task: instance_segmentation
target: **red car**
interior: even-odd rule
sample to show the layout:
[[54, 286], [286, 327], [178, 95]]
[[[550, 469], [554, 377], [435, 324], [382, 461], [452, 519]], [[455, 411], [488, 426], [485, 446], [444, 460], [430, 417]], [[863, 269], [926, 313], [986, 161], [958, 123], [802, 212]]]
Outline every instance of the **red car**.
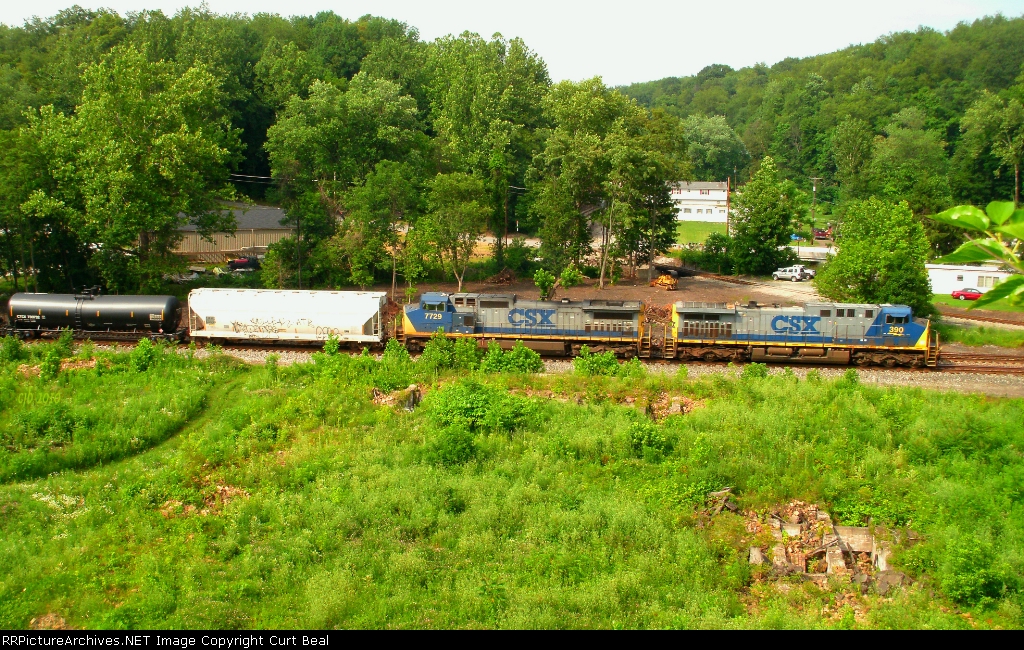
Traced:
[[978, 289], [972, 288], [966, 288], [952, 292], [951, 296], [960, 300], [978, 300], [983, 294]]

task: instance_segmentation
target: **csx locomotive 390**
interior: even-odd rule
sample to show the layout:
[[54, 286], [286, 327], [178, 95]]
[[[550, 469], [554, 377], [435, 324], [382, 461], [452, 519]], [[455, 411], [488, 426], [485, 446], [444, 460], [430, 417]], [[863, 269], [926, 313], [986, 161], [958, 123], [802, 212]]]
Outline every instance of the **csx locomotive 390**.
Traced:
[[762, 362], [789, 362], [923, 367], [936, 365], [939, 343], [927, 319], [914, 319], [910, 308], [902, 305], [878, 304], [810, 303], [800, 307], [761, 306], [751, 302], [746, 306], [679, 302], [673, 305], [671, 333], [666, 339], [663, 355], [667, 358], [715, 360], [750, 360]]
[[611, 351], [620, 356], [688, 360], [875, 365], [924, 367], [937, 365], [938, 341], [927, 319], [916, 319], [908, 306], [881, 304], [811, 303], [798, 307], [677, 302], [670, 309], [671, 324], [649, 321], [643, 302], [607, 300], [525, 301], [510, 293], [425, 293], [415, 303], [406, 305], [396, 322], [386, 315], [388, 307], [385, 293], [362, 292], [196, 289], [190, 296], [186, 329], [178, 327], [182, 309], [174, 296], [110, 296], [42, 294], [14, 294], [7, 308], [8, 332], [25, 337], [71, 329], [81, 336], [124, 335], [128, 337], [218, 339], [223, 341], [314, 343], [333, 337], [355, 349], [380, 346], [393, 334], [412, 351], [420, 350], [439, 330], [452, 337], [471, 337], [484, 347], [492, 341], [507, 349], [519, 342], [544, 354], [577, 355], [584, 344], [594, 351]]

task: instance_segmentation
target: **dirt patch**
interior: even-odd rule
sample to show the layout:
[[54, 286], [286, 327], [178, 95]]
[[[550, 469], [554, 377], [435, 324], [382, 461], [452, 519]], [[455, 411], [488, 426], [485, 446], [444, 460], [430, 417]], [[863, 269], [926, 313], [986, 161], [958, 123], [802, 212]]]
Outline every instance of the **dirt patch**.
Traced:
[[31, 366], [27, 364], [20, 364], [17, 369], [20, 374], [27, 379], [39, 376], [40, 372], [40, 368], [36, 366]]
[[65, 630], [72, 629], [66, 623], [65, 619], [54, 613], [48, 613], [40, 617], [32, 618], [29, 623], [30, 629], [37, 630]]
[[244, 489], [228, 485], [215, 485], [207, 494], [204, 499], [204, 507], [200, 508], [191, 504], [185, 504], [178, 500], [167, 500], [158, 510], [165, 519], [182, 518], [192, 516], [206, 516], [219, 514], [227, 504], [237, 498], [249, 498], [250, 494]]
[[61, 370], [66, 371], [83, 370], [95, 368], [97, 363], [97, 359], [93, 358], [91, 359], [64, 359], [61, 363]]

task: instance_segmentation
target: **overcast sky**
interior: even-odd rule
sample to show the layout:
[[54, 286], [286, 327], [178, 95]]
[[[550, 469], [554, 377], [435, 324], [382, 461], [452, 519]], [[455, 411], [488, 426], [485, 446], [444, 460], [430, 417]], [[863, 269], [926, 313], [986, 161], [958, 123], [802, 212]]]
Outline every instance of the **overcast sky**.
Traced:
[[[870, 42], [887, 33], [926, 26], [942, 30], [952, 29], [957, 23], [999, 13], [1011, 18], [1024, 14], [1024, 0], [859, 0], [852, 2], [789, 0], [660, 1], [594, 0], [579, 2], [524, 0], [506, 3], [454, 0], [208, 0], [208, 6], [217, 13], [275, 12], [284, 15], [305, 15], [328, 9], [353, 20], [366, 13], [398, 19], [418, 28], [426, 40], [468, 30], [488, 36], [498, 31], [507, 37], [521, 36], [547, 63], [553, 80], [581, 79], [600, 74], [611, 85], [693, 74], [711, 63], [724, 63], [737, 68], [760, 62], [771, 64], [788, 57], [800, 57], [832, 51], [854, 43]], [[46, 17], [74, 3], [70, 0], [1, 1], [0, 22], [16, 26], [35, 15]], [[183, 6], [197, 6], [197, 2], [170, 0], [80, 0], [84, 7], [109, 7], [121, 13], [144, 9], [161, 9], [170, 15]]]

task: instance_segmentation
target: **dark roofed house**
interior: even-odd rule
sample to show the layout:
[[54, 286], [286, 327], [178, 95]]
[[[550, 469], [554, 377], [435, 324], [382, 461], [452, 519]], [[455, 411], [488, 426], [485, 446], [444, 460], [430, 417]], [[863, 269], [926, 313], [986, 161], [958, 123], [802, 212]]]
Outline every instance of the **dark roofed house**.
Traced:
[[175, 252], [190, 259], [215, 263], [219, 263], [231, 258], [246, 254], [264, 254], [268, 246], [294, 234], [294, 227], [282, 225], [281, 221], [287, 216], [281, 208], [267, 206], [230, 203], [225, 206], [230, 209], [236, 221], [236, 230], [233, 234], [217, 232], [212, 235], [212, 242], [201, 236], [194, 225], [183, 226], [180, 230], [183, 236]]

